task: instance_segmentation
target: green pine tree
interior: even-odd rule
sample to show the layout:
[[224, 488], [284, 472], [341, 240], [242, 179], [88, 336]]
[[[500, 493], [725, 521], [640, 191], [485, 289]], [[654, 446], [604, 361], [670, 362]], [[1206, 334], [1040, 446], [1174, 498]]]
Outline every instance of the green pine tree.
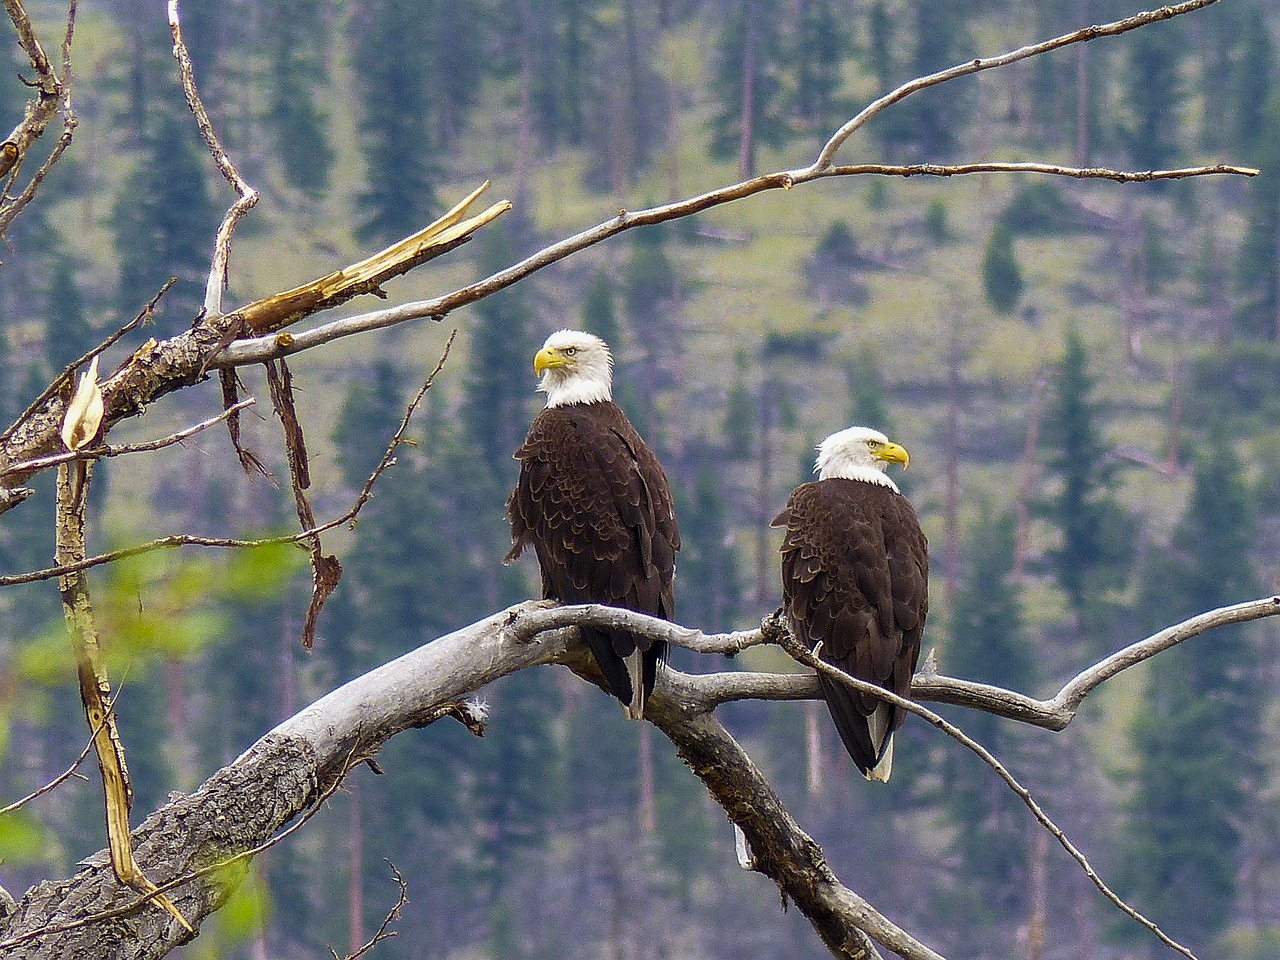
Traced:
[[88, 321], [85, 302], [74, 276], [74, 262], [63, 252], [54, 258], [47, 296], [45, 348], [51, 369], [56, 374], [94, 347], [93, 332]]
[[754, 449], [756, 413], [756, 400], [746, 378], [749, 362], [746, 348], [740, 348], [734, 355], [734, 378], [727, 394], [723, 428], [727, 456], [738, 461], [749, 457]]
[[617, 313], [613, 282], [606, 268], [602, 267], [595, 273], [583, 299], [582, 314], [582, 330], [603, 338], [616, 356], [623, 348], [622, 335]]
[[334, 160], [334, 151], [329, 141], [326, 79], [328, 72], [329, 23], [322, 0], [283, 0], [266, 6], [267, 38], [273, 52], [267, 59], [272, 81], [266, 85], [268, 127], [275, 140], [275, 152], [289, 183], [310, 196], [322, 196], [329, 187]]
[[[711, 122], [710, 155], [718, 159], [739, 158], [741, 175], [748, 176], [755, 168], [755, 152], [761, 146], [777, 146], [786, 141], [787, 127], [782, 113], [781, 84], [778, 74], [781, 41], [778, 19], [767, 12], [760, 0], [737, 0], [725, 14], [721, 31], [715, 45], [712, 87], [717, 108]], [[751, 91], [748, 99], [744, 90]]]
[[830, 134], [829, 127], [836, 114], [836, 98], [842, 79], [842, 68], [850, 43], [844, 18], [831, 0], [804, 0], [800, 5], [791, 58], [795, 74], [792, 112], [825, 140]]
[[134, 316], [172, 276], [179, 279], [157, 308], [156, 321], [171, 333], [190, 325], [202, 307], [212, 242], [220, 218], [206, 181], [206, 156], [188, 115], [161, 108], [143, 133], [140, 162], [128, 179], [117, 200], [112, 221], [120, 267], [118, 309], [122, 316]]
[[1012, 231], [1004, 223], [996, 223], [984, 251], [981, 267], [984, 292], [988, 304], [1000, 314], [1009, 314], [1018, 306], [1025, 285], [1014, 247]]
[[1179, 155], [1180, 125], [1178, 112], [1181, 101], [1180, 62], [1186, 48], [1186, 35], [1181, 25], [1175, 21], [1156, 24], [1135, 33], [1126, 48], [1128, 56], [1128, 81], [1124, 87], [1127, 92], [1129, 119], [1125, 132], [1129, 152], [1139, 166], [1148, 169], [1162, 169], [1173, 165]]
[[696, 473], [693, 489], [689, 495], [678, 497], [677, 509], [684, 546], [679, 557], [680, 574], [678, 620], [708, 631], [730, 630], [736, 623], [741, 612], [742, 586], [732, 545], [732, 534], [728, 519], [728, 504], [719, 474], [704, 464]]
[[1095, 380], [1089, 369], [1087, 349], [1075, 327], [1068, 330], [1064, 354], [1057, 367], [1045, 416], [1043, 436], [1047, 473], [1055, 488], [1042, 505], [1043, 513], [1057, 529], [1060, 541], [1048, 556], [1059, 585], [1068, 598], [1079, 628], [1084, 632], [1092, 630], [1094, 643], [1104, 643], [1107, 639], [1101, 623], [1094, 623], [1093, 612], [1104, 609], [1107, 593], [1123, 588], [1126, 581], [1135, 529], [1135, 520], [1117, 501], [1111, 487], [1118, 469], [1103, 435], [1103, 407], [1094, 396]]
[[340, 417], [334, 428], [333, 440], [337, 449], [337, 461], [346, 485], [353, 489], [359, 489], [380, 461], [404, 412], [397, 381], [398, 377], [394, 366], [389, 360], [378, 360], [367, 377], [355, 377], [350, 382]]
[[[1275, 177], [1259, 177], [1247, 184], [1246, 214], [1247, 222], [1245, 234], [1236, 263], [1236, 288], [1245, 298], [1235, 312], [1234, 325], [1241, 335], [1250, 339], [1280, 340], [1280, 185]], [[1262, 169], [1276, 169], [1280, 161], [1280, 137], [1264, 137], [1258, 148], [1257, 162]], [[1266, 108], [1265, 129], [1280, 129], [1280, 89], [1273, 92]]]
[[846, 425], [852, 426], [856, 425], [872, 427], [892, 437], [893, 433], [892, 421], [885, 400], [885, 384], [883, 372], [872, 349], [864, 348], [859, 351], [844, 369], [849, 392], [849, 401]]
[[[529, 327], [530, 309], [527, 298], [534, 288], [525, 283], [506, 288], [476, 304], [477, 319], [471, 334], [463, 418], [482, 459], [503, 495], [513, 486], [519, 469], [511, 456], [525, 436], [534, 402], [532, 363], [535, 346]], [[476, 242], [481, 272], [488, 274], [515, 261], [515, 247], [510, 225], [499, 224], [483, 233]]]
[[[1230, 922], [1237, 893], [1242, 824], [1249, 822], [1256, 794], [1263, 784], [1264, 722], [1268, 691], [1258, 665], [1263, 654], [1255, 631], [1246, 625], [1194, 639], [1152, 661], [1144, 705], [1136, 714], [1131, 733], [1136, 760], [1126, 828], [1121, 834], [1119, 887], [1173, 936], [1195, 949], [1206, 949]], [[1242, 461], [1220, 434], [1209, 436], [1194, 467], [1190, 500], [1166, 550], [1157, 555], [1144, 580], [1140, 601], [1147, 628], [1153, 631], [1199, 612], [1257, 596], [1261, 587], [1251, 559], [1257, 532], [1256, 509], [1245, 481]]]
[[379, 51], [377, 57], [369, 57], [359, 75], [361, 81], [361, 145], [367, 166], [366, 185], [360, 196], [361, 223], [357, 227], [357, 236], [362, 242], [398, 240], [431, 222], [437, 205], [435, 187], [439, 172], [431, 126], [433, 86], [428, 56], [432, 46], [431, 19], [416, 0], [377, 0], [367, 5], [368, 29], [361, 41], [362, 48]]
[[[979, 516], [966, 533], [967, 570], [955, 596], [950, 633], [942, 654], [949, 674], [1032, 694], [1039, 680], [1034, 653], [1024, 632], [1019, 588], [1013, 577], [1015, 556], [1015, 518], [1009, 510], [996, 514], [990, 503], [984, 503]], [[1029, 854], [1025, 807], [989, 769], [963, 750], [948, 750], [944, 756], [943, 775], [948, 786], [942, 795], [943, 811], [954, 830], [950, 844], [965, 873], [963, 883], [973, 894], [971, 906], [984, 912], [989, 918], [1009, 921], [1025, 913]], [[980, 711], [966, 711], [955, 719], [966, 731], [1008, 765], [1017, 766], [1024, 750], [1015, 725]]]

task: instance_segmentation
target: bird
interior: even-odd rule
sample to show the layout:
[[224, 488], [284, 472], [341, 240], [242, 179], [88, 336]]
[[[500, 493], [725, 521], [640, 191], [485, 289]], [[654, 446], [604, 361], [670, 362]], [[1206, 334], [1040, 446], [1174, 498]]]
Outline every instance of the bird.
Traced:
[[[669, 482], [659, 460], [612, 398], [612, 356], [605, 340], [583, 331], [561, 330], [550, 335], [534, 358], [534, 371], [546, 401], [514, 456], [520, 463], [520, 476], [507, 504], [513, 546], [503, 561], [510, 564], [531, 544], [540, 563], [543, 597], [565, 603], [602, 603], [674, 621], [675, 562], [680, 540]], [[585, 627], [581, 630], [612, 694], [620, 699], [629, 718], [641, 720], [667, 645], [627, 631]]]
[[[928, 610], [928, 544], [912, 505], [885, 471], [889, 463], [909, 464], [909, 452], [877, 430], [852, 426], [828, 436], [817, 448], [816, 480], [798, 485], [771, 526], [786, 528], [781, 550], [782, 609], [793, 634], [824, 662], [903, 697], [909, 697]], [[893, 767], [893, 734], [907, 716], [904, 710], [819, 672], [819, 685], [842, 742], [857, 768], [870, 780], [888, 781]]]

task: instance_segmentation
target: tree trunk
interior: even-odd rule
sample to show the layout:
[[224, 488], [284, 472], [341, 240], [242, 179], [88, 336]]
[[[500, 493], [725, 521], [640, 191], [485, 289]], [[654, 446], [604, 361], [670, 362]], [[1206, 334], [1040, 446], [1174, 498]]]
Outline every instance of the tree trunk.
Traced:
[[754, 0], [745, 0], [743, 13], [744, 19], [743, 43], [742, 110], [739, 151], [739, 169], [740, 177], [745, 180], [751, 177], [754, 166], [754, 138], [755, 106], [754, 102], [756, 61], [755, 11]]

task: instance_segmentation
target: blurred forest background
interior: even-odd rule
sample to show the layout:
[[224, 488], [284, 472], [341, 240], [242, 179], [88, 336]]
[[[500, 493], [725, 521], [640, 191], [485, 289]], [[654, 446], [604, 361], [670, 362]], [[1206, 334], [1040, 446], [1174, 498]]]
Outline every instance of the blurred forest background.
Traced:
[[[934, 179], [841, 178], [750, 199], [663, 227], [632, 231], [449, 317], [346, 340], [292, 360], [312, 455], [317, 516], [342, 512], [379, 459], [410, 395], [436, 361], [453, 322], [463, 332], [412, 434], [354, 531], [330, 537], [347, 571], [309, 654], [297, 642], [310, 579], [300, 551], [149, 553], [94, 575], [141, 818], [174, 791], [189, 790], [276, 723], [345, 679], [538, 590], [533, 563], [502, 568], [514, 450], [536, 409], [531, 354], [549, 331], [581, 325], [614, 345], [617, 395], [672, 474], [684, 542], [677, 589], [679, 621], [711, 631], [752, 626], [779, 604], [774, 515], [811, 468], [815, 441], [852, 422], [879, 426], [913, 454], [903, 482], [931, 539], [934, 604], [926, 639], [944, 672], [1044, 696], [1092, 660], [1190, 614], [1277, 590], [1280, 547], [1280, 8], [1265, 0], [1226, 0], [1197, 14], [946, 85], [896, 105], [845, 146], [841, 162], [1023, 160], [1140, 170], [1219, 161], [1261, 166], [1264, 176], [1134, 185], [1003, 175]], [[1137, 11], [1114, 0], [789, 0], [269, 0], [226, 0], [182, 9], [202, 93], [241, 170], [264, 197], [235, 237], [231, 305], [318, 277], [423, 226], [485, 178], [517, 207], [463, 250], [387, 287], [393, 303], [447, 291], [613, 214], [810, 161], [833, 129], [877, 95], [914, 76]], [[399, 736], [299, 833], [261, 857], [231, 907], [214, 916], [182, 958], [314, 958], [360, 945], [396, 900], [388, 859], [407, 879], [409, 904], [376, 958], [801, 958], [827, 955], [801, 915], [781, 912], [773, 884], [736, 866], [728, 822], [648, 725], [628, 724], [605, 694], [553, 668], [520, 672], [484, 692], [494, 711], [485, 740], [446, 723]], [[1222, 960], [1280, 954], [1280, 694], [1270, 625], [1215, 631], [1114, 680], [1061, 735], [951, 711], [1025, 782], [1119, 892], [1189, 945]], [[217, 223], [229, 202], [179, 93], [161, 3], [117, 0], [81, 6], [75, 44], [76, 143], [9, 236], [0, 271], [0, 418], [7, 424], [62, 367], [133, 316], [171, 274], [180, 278], [146, 335], [171, 336], [196, 314]], [[1047, 890], [1048, 957], [1152, 957], [1154, 941], [1108, 906], [998, 780], [966, 751], [914, 720], [902, 731], [891, 785], [867, 785], [847, 761], [819, 704], [734, 704], [720, 711], [848, 884], [944, 954], [974, 958], [1022, 956], [1038, 890]], [[248, 537], [290, 529], [290, 492], [241, 473], [225, 435], [215, 429], [157, 455], [98, 466], [91, 553], [175, 532]], [[0, 592], [0, 803], [63, 771], [87, 738], [54, 583]], [[97, 774], [0, 820], [0, 883], [16, 894], [105, 844]], [[0, 572], [45, 567], [52, 557], [52, 475], [0, 527]], [[173, 395], [112, 438], [159, 437], [220, 409], [213, 382]], [[780, 651], [756, 648], [735, 662], [674, 655], [681, 670], [790, 669]], [[12, 44], [0, 96], [12, 126], [27, 97]], [[271, 418], [249, 418], [247, 439], [262, 454], [279, 448]], [[33, 2], [54, 38], [62, 8]]]

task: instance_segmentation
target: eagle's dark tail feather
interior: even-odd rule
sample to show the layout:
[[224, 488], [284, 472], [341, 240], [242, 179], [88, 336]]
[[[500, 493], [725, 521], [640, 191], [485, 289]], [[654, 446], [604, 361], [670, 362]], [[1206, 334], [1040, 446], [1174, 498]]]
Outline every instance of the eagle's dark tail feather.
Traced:
[[882, 777], [873, 776], [891, 744], [891, 733], [878, 747], [873, 743], [870, 719], [857, 708], [853, 694], [842, 685], [819, 674], [819, 683], [836, 728], [847, 751], [858, 769], [869, 779], [887, 779], [887, 775]]
[[644, 704], [653, 690], [656, 680], [657, 665], [663, 658], [666, 644], [653, 644], [640, 656], [641, 664], [643, 697], [639, 702], [638, 713], [633, 710], [634, 705], [632, 679], [628, 664], [634, 657], [624, 657], [617, 652], [618, 647], [634, 649], [634, 641], [629, 634], [619, 633], [615, 640], [614, 632], [582, 627], [582, 632], [612, 694], [622, 702], [632, 719], [640, 719]]

